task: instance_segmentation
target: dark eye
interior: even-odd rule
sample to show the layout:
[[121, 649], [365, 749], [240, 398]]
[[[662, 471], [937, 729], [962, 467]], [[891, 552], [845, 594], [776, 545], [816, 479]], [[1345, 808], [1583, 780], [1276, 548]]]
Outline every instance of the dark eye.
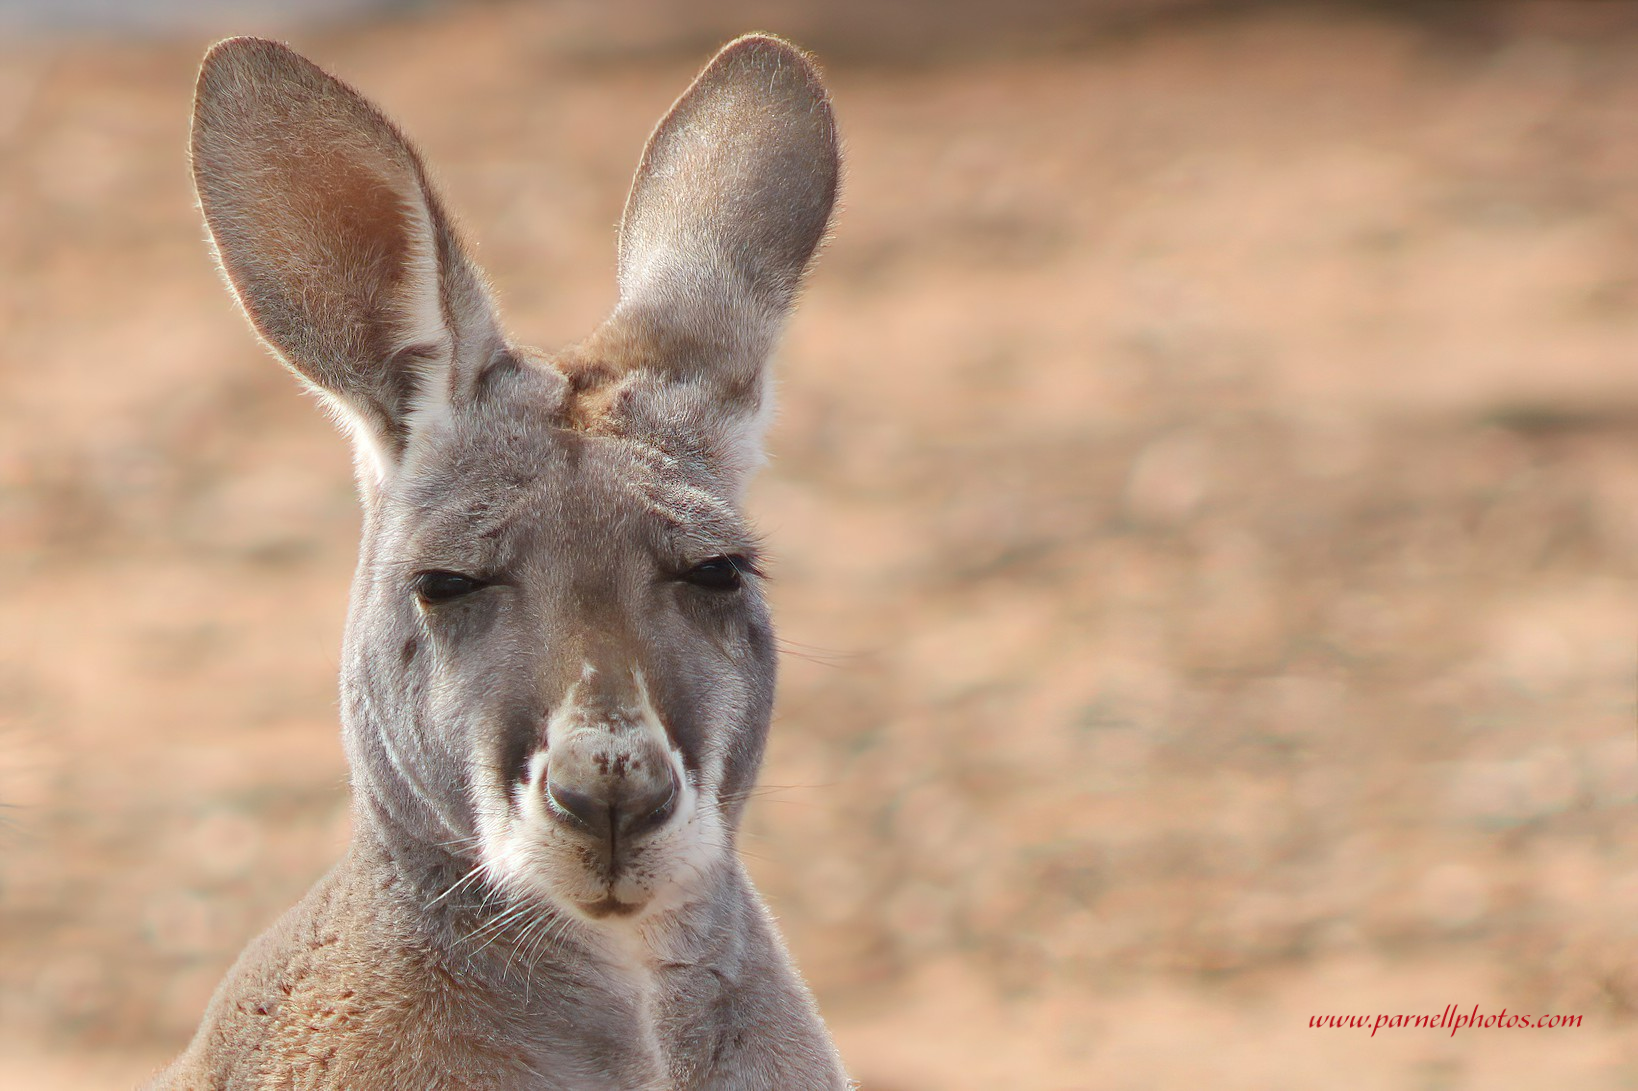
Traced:
[[477, 591], [488, 585], [485, 581], [459, 573], [445, 570], [434, 570], [418, 574], [413, 583], [414, 591], [425, 605], [438, 605], [447, 603]]
[[742, 571], [750, 568], [746, 557], [736, 555], [713, 557], [695, 566], [682, 574], [681, 580], [708, 590], [725, 592], [738, 589], [742, 583]]

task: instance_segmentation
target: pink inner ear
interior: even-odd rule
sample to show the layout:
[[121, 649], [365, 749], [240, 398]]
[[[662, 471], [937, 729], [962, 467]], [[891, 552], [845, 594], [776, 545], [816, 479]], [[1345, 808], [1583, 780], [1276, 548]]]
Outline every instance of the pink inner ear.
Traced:
[[[286, 297], [280, 311], [305, 323], [309, 337], [320, 323], [330, 324], [329, 337], [340, 339], [346, 351], [360, 361], [385, 359], [396, 347], [395, 313], [401, 308], [400, 290], [412, 259], [408, 213], [395, 186], [355, 151], [327, 141], [316, 146], [284, 140], [263, 152], [264, 177], [270, 199], [248, 208], [260, 246], [262, 288]], [[279, 313], [258, 313], [264, 292], [250, 292], [243, 297], [259, 323], [279, 321]], [[223, 254], [232, 272], [239, 273], [234, 254]]]
[[[374, 295], [392, 290], [402, 281], [410, 258], [407, 216], [402, 197], [386, 180], [360, 163], [324, 148], [311, 164], [308, 172], [314, 187], [306, 193], [304, 227], [315, 235], [313, 249], [327, 248], [340, 276], [336, 286], [348, 295], [361, 291]], [[326, 200], [316, 196], [320, 191], [329, 194]]]

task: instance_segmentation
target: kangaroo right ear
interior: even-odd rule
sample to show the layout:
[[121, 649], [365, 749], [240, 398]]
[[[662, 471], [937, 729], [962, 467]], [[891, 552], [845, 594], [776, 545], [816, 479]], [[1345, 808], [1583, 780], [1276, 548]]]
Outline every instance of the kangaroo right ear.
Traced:
[[[764, 35], [748, 35], [725, 46], [661, 120], [644, 150], [622, 218], [618, 254], [619, 304], [588, 345], [600, 351], [616, 345], [637, 396], [628, 426], [702, 455], [735, 494], [761, 460], [761, 427], [770, 414], [765, 368], [800, 284], [829, 224], [838, 188], [840, 155], [829, 97], [811, 60], [787, 42]], [[613, 376], [574, 377], [577, 386], [592, 386]]]
[[281, 44], [252, 38], [221, 41], [206, 55], [199, 78], [192, 131], [193, 172], [201, 205], [222, 268], [255, 329], [289, 366], [337, 405], [381, 477], [402, 457], [416, 413], [447, 401], [457, 360], [484, 361], [503, 342], [485, 284], [456, 237], [415, 152], [395, 127], [358, 93]]
[[618, 276], [623, 311], [658, 306], [699, 324], [693, 332], [707, 342], [731, 335], [708, 325], [709, 319], [752, 308], [777, 327], [783, 321], [801, 279], [829, 223], [838, 185], [839, 152], [829, 97], [812, 63], [789, 43], [765, 35], [748, 35], [724, 47], [658, 124], [645, 149], [628, 198], [619, 233]]

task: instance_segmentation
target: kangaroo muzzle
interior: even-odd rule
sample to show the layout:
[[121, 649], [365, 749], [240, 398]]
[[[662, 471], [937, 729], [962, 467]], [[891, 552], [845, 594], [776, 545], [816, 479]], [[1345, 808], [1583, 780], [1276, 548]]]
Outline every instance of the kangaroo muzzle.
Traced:
[[550, 743], [544, 787], [548, 813], [557, 821], [597, 842], [607, 853], [607, 863], [613, 864], [622, 848], [661, 827], [676, 813], [682, 782], [670, 754], [658, 747], [648, 733], [622, 728], [581, 727]]
[[682, 766], [649, 695], [640, 670], [629, 675], [630, 687], [615, 684], [620, 675], [596, 670], [587, 664], [545, 726], [545, 766], [540, 785], [547, 814], [563, 829], [584, 836], [602, 868], [612, 879], [619, 871], [623, 855], [646, 836], [663, 828], [677, 814], [684, 792]]

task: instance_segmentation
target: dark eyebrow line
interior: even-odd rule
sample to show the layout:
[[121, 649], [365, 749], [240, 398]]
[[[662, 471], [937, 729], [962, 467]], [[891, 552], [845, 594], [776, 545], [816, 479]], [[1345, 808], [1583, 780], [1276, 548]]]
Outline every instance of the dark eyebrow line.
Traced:
[[469, 531], [482, 541], [492, 541], [498, 538], [517, 522], [519, 511], [527, 507], [539, 495], [538, 483], [525, 484], [510, 483], [501, 486], [505, 494], [497, 499], [486, 499], [449, 513], [465, 522]]

